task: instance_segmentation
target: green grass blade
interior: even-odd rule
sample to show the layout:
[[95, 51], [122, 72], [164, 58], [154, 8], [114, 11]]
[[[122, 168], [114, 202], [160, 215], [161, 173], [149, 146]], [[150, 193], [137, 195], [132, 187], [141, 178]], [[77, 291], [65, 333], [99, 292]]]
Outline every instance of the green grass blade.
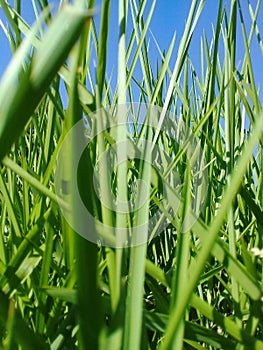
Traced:
[[[25, 48], [22, 52], [22, 62], [19, 56], [10, 66], [0, 86], [0, 106], [1, 104], [0, 115], [1, 124], [0, 133], [0, 160], [6, 154], [15, 140], [23, 129], [27, 121], [40, 101], [60, 67], [66, 59], [69, 52], [79, 36], [86, 21], [90, 15], [75, 8], [65, 7], [58, 15], [46, 33], [36, 55], [33, 60], [31, 65], [31, 69], [22, 74], [20, 85], [15, 80], [19, 78], [15, 75], [17, 71], [23, 71], [24, 58], [28, 48], [31, 44], [30, 38], [25, 40]], [[6, 99], [6, 91], [12, 91], [12, 94]], [[16, 129], [12, 128], [14, 123], [16, 123]], [[22, 115], [19, 114], [22, 109]]]

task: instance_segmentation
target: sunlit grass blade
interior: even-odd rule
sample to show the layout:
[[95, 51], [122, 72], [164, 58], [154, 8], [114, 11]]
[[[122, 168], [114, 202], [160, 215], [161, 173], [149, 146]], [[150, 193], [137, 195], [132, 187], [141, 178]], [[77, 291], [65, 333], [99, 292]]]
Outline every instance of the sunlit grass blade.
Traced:
[[[0, 115], [1, 124], [0, 133], [0, 158], [2, 159], [24, 127], [37, 105], [40, 101], [60, 67], [66, 59], [68, 54], [76, 40], [77, 40], [86, 21], [89, 16], [87, 13], [74, 8], [65, 7], [57, 16], [45, 35], [36, 55], [25, 72], [23, 72], [23, 67], [28, 49], [31, 45], [31, 38], [25, 39], [24, 51], [20, 51], [22, 57], [17, 56], [16, 60], [11, 64], [0, 86], [0, 106], [1, 104]], [[20, 71], [20, 82], [15, 80], [19, 78], [15, 75]], [[6, 91], [12, 91], [8, 98], [6, 96]], [[13, 123], [16, 123], [16, 129], [13, 128]], [[21, 115], [19, 111], [24, 111]]]
[[[242, 181], [247, 168], [247, 165], [252, 155], [255, 146], [262, 135], [263, 119], [262, 115], [259, 115], [254, 130], [254, 136], [251, 135], [244, 151], [240, 158], [237, 166], [231, 175], [231, 179], [223, 197], [218, 213], [210, 226], [205, 244], [199, 253], [195, 263], [191, 266], [189, 273], [191, 277], [187, 289], [183, 288], [185, 292], [184, 297], [171, 314], [167, 328], [166, 336], [161, 348], [163, 350], [168, 348], [174, 332], [178, 326], [181, 318], [193, 291], [204, 268], [205, 263], [209, 257], [212, 248], [218, 232], [225, 219], [225, 216], [229, 207], [234, 199]], [[259, 294], [258, 298], [260, 298]]]

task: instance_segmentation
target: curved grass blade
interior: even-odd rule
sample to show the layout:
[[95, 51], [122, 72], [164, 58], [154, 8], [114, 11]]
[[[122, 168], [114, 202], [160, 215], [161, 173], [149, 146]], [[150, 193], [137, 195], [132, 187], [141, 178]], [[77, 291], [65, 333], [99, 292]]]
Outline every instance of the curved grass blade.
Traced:
[[[54, 78], [62, 64], [64, 63], [72, 47], [80, 35], [86, 21], [90, 16], [90, 12], [81, 11], [77, 8], [67, 6], [60, 11], [48, 29], [38, 49], [36, 56], [32, 59], [24, 72], [23, 67], [28, 48], [31, 46], [31, 37], [26, 39], [24, 45], [14, 58], [5, 74], [2, 82], [0, 86], [0, 160], [6, 155], [12, 144], [21, 133], [26, 123], [32, 114]], [[12, 92], [7, 96], [6, 91]], [[17, 76], [20, 71], [20, 77]]]

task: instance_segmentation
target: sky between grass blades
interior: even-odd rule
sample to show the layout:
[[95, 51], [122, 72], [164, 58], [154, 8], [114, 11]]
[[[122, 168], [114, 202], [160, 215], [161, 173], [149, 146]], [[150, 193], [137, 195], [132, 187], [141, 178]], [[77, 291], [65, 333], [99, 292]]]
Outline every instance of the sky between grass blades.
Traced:
[[[185, 23], [191, 3], [189, 0], [183, 1], [162, 1], [158, 0], [155, 9], [151, 22], [150, 27], [152, 34], [148, 33], [147, 35], [149, 51], [149, 56], [151, 60], [153, 71], [156, 72], [156, 65], [157, 59], [160, 63], [160, 57], [153, 38], [155, 38], [162, 50], [167, 52], [173, 36], [176, 32], [176, 39], [175, 48], [171, 59], [170, 66], [172, 68], [176, 58], [176, 53], [178, 49], [179, 41], [183, 33]], [[213, 31], [216, 21], [217, 9], [219, 1], [206, 0], [205, 4], [194, 34], [190, 47], [189, 54], [197, 73], [200, 73], [200, 40], [204, 33], [205, 33], [210, 44], [213, 35]], [[111, 1], [111, 11], [109, 41], [109, 53], [107, 63], [107, 76], [112, 78], [112, 86], [116, 86], [117, 68], [117, 56], [118, 34], [117, 28], [118, 14], [118, 1]], [[0, 7], [0, 18], [1, 22], [0, 35], [0, 45], [1, 49], [0, 62], [0, 77], [6, 68], [11, 57], [11, 50], [5, 32], [7, 20]], [[251, 56], [253, 59], [253, 65], [257, 86], [262, 84], [263, 80], [261, 68], [262, 66], [262, 53], [256, 38], [254, 36], [251, 47]], [[33, 24], [35, 18], [34, 9], [30, 0], [22, 1], [21, 11], [23, 19], [26, 19], [29, 25]], [[242, 32], [239, 23], [238, 28], [236, 67], [241, 68], [240, 66], [244, 53], [241, 48], [243, 44]], [[251, 25], [251, 19], [247, 0], [240, 0], [243, 12], [247, 33], [248, 35]], [[95, 2], [97, 13], [94, 19], [98, 29], [99, 28], [100, 16], [101, 0]], [[58, 8], [61, 0], [55, 0], [51, 2], [54, 13]], [[250, 3], [253, 10], [255, 10], [257, 4], [257, 0], [252, 0]], [[261, 3], [258, 19], [263, 18], [263, 6]], [[96, 66], [96, 58], [93, 54], [90, 65]], [[138, 68], [135, 72], [140, 81], [141, 72]], [[259, 20], [258, 23], [260, 32], [263, 26], [263, 22]], [[229, 11], [230, 1], [223, 1]], [[146, 13], [150, 7], [150, 1], [147, 5]], [[131, 30], [132, 21], [129, 20], [130, 25], [128, 29]], [[14, 1], [8, 1], [13, 6]], [[262, 91], [260, 91], [260, 97], [262, 97]], [[95, 69], [91, 70], [95, 73]]]

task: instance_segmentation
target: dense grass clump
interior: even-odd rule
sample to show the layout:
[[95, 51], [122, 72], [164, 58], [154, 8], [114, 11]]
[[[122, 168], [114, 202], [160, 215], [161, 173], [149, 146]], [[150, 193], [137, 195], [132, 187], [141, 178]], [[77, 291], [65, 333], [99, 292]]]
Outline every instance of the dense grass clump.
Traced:
[[[176, 55], [175, 65], [171, 67], [176, 42], [174, 37], [167, 53], [153, 40], [159, 54], [157, 64], [153, 63], [148, 50], [149, 25], [157, 1], [118, 0], [118, 40], [117, 83], [107, 76], [106, 69], [111, 47], [108, 43], [110, 10], [110, 0], [103, 0], [100, 13], [94, 11], [95, 1], [62, 1], [58, 11], [54, 12], [47, 0], [31, 0], [37, 21], [31, 28], [22, 16], [20, 2], [0, 1], [8, 23], [2, 25], [14, 54], [0, 84], [0, 312], [0, 349], [131, 349], [263, 349], [263, 289], [262, 285], [263, 229], [262, 135], [263, 117], [259, 89], [254, 75], [255, 65], [251, 52], [252, 43], [263, 53], [258, 14], [261, 8], [261, 1], [245, 4], [241, 1], [217, 2], [217, 17], [210, 43], [205, 33], [200, 40], [200, 60], [192, 60], [189, 50], [205, 1], [193, 0]], [[100, 16], [100, 25], [96, 26], [93, 16]], [[244, 12], [249, 12], [249, 20], [243, 21]], [[237, 50], [244, 56], [237, 62]]]

